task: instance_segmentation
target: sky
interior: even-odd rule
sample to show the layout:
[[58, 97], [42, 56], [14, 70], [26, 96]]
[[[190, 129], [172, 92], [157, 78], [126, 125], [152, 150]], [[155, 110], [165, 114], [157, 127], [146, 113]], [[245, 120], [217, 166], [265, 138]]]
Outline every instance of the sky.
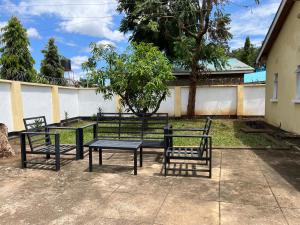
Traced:
[[[13, 15], [18, 17], [27, 31], [30, 42], [30, 50], [35, 61], [35, 68], [39, 70], [41, 61], [43, 57], [41, 51], [45, 46], [50, 37], [54, 37], [59, 50], [60, 54], [71, 59], [73, 73], [69, 74], [77, 78], [84, 75], [81, 69], [81, 64], [86, 61], [89, 55], [89, 43], [96, 42], [105, 44], [109, 43], [116, 46], [117, 50], [121, 52], [125, 50], [128, 45], [128, 40], [131, 34], [122, 34], [118, 29], [122, 16], [116, 10], [117, 4], [117, 0], [18, 0], [0, 0], [0, 27], [4, 27], [9, 18]], [[250, 36], [251, 42], [258, 46], [262, 43], [270, 25], [279, 6], [281, 0], [261, 0], [260, 4], [256, 5], [253, 0], [229, 0], [228, 4], [225, 8], [226, 12], [230, 13], [232, 21], [230, 27], [233, 37], [229, 43], [232, 50], [243, 46], [246, 36]]]

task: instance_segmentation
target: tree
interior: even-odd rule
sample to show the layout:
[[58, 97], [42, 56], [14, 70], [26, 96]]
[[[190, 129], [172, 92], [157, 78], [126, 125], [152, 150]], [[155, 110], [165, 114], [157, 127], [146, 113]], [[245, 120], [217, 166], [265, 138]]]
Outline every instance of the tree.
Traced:
[[115, 95], [119, 95], [121, 98], [121, 103], [123, 107], [137, 115], [146, 114], [153, 114], [158, 110], [161, 103], [169, 93], [167, 83], [174, 78], [172, 74], [172, 67], [170, 63], [163, 53], [156, 47], [151, 44], [142, 43], [138, 44], [133, 42], [126, 52], [119, 55], [112, 46], [108, 46], [98, 45], [94, 43], [91, 44], [91, 51], [92, 55], [87, 62], [83, 64], [83, 69], [87, 72], [87, 76], [94, 77], [98, 84], [98, 92], [103, 92], [105, 99], [110, 99]]
[[41, 68], [40, 70], [42, 75], [48, 77], [58, 78], [63, 78], [64, 76], [64, 69], [62, 65], [61, 66], [60, 58], [61, 58], [58, 52], [58, 48], [55, 44], [55, 40], [54, 38], [50, 38], [45, 48], [41, 51], [44, 55], [44, 58], [41, 63]]
[[2, 46], [0, 49], [1, 56], [0, 61], [0, 77], [5, 79], [27, 81], [32, 81], [32, 80], [36, 74], [36, 72], [33, 66], [35, 62], [34, 61], [29, 50], [29, 46], [30, 44], [28, 39], [26, 30], [18, 19], [17, 17], [11, 17], [6, 26], [1, 29], [2, 34], [0, 42]]
[[225, 65], [227, 61], [226, 53], [227, 43], [231, 36], [229, 32], [230, 16], [224, 12], [224, 4], [228, 1], [222, 0], [123, 0], [119, 0], [118, 11], [125, 13], [125, 16], [121, 22], [120, 30], [124, 32], [132, 32], [131, 40], [138, 41], [152, 42], [163, 50], [173, 62], [180, 64], [187, 69], [191, 70], [189, 94], [187, 112], [189, 116], [195, 115], [195, 105], [196, 87], [199, 76], [208, 74], [207, 64], [212, 64], [218, 69], [222, 69]]
[[251, 42], [249, 37], [246, 37], [244, 46], [243, 48], [239, 48], [232, 51], [231, 56], [236, 58], [240, 60], [248, 65], [253, 66], [251, 67], [256, 67], [256, 59], [260, 49], [259, 47], [255, 47]]

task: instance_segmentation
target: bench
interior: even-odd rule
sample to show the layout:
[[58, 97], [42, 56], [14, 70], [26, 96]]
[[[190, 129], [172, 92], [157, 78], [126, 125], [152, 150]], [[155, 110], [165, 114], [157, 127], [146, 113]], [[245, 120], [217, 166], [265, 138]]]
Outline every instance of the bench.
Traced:
[[171, 127], [169, 124], [169, 118], [167, 113], [157, 113], [150, 116], [150, 115], [145, 114], [141, 116], [137, 116], [132, 113], [102, 113], [97, 115], [97, 121], [94, 125], [93, 132], [94, 139], [109, 140], [130, 140], [135, 141], [137, 140], [142, 141], [142, 148], [164, 148], [165, 146], [164, 133]]

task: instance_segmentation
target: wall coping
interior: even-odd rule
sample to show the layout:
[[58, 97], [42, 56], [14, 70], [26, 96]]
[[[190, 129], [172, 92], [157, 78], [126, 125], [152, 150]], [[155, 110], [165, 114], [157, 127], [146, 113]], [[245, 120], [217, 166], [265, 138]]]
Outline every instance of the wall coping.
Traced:
[[[0, 79], [0, 83], [9, 83], [11, 84], [15, 82], [20, 82], [21, 85], [33, 86], [44, 87], [48, 87], [52, 88], [53, 87], [58, 87], [59, 89], [63, 89], [80, 90], [95, 90], [98, 88], [87, 88], [79, 87], [81, 88], [73, 87], [69, 87], [56, 85], [44, 84], [38, 83], [34, 83], [19, 81], [14, 81], [10, 80]], [[264, 84], [241, 84], [239, 85], [197, 85], [197, 87], [236, 87], [240, 86], [249, 87], [263, 87], [266, 85]], [[187, 85], [183, 86], [179, 86], [177, 87], [185, 88], [189, 88], [189, 86], [185, 86]], [[175, 88], [175, 86], [169, 86], [169, 88]]]

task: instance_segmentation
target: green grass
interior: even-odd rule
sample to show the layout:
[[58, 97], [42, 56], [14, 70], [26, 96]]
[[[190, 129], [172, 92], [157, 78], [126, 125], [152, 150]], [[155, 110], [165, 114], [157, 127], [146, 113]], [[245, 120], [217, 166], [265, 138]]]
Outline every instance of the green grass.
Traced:
[[[213, 147], [251, 147], [255, 148], [264, 147], [279, 147], [277, 143], [272, 142], [260, 134], [251, 134], [240, 131], [240, 128], [244, 126], [243, 122], [238, 120], [232, 120], [221, 119], [217, 120], [213, 120], [211, 131], [211, 135], [213, 138]], [[204, 120], [198, 119], [171, 119], [170, 122], [174, 128], [201, 128], [204, 124]], [[199, 139], [191, 138], [176, 138], [174, 141], [174, 145], [181, 146], [194, 146], [199, 144]], [[63, 130], [64, 131], [58, 131], [61, 135], [61, 143], [75, 143], [75, 132]], [[92, 127], [84, 128], [84, 143], [92, 139]], [[88, 121], [81, 121], [76, 123], [69, 125], [73, 127], [78, 127], [92, 123]], [[183, 134], [188, 132], [177, 132]], [[192, 134], [201, 134], [196, 132], [195, 132]]]

